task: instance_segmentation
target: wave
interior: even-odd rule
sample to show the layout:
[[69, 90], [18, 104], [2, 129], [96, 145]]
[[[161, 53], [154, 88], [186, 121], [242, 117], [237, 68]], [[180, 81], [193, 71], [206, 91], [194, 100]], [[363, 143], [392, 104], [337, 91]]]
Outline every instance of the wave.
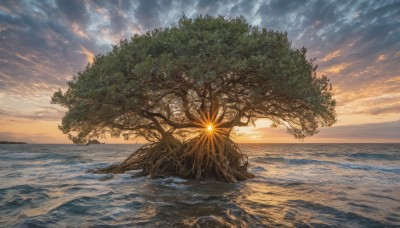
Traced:
[[[389, 200], [395, 202], [393, 201], [399, 202], [400, 205], [400, 200], [389, 196], [376, 194], [374, 193], [366, 193], [363, 195], [369, 196], [375, 198], [377, 198]], [[400, 212], [400, 208], [399, 206], [399, 210]]]
[[[302, 213], [311, 213], [313, 214], [317, 212], [325, 215], [318, 218], [323, 221], [324, 219], [329, 217], [329, 224], [334, 226], [338, 225], [341, 227], [391, 227], [390, 225], [374, 219], [366, 217], [354, 212], [346, 211], [330, 206], [325, 205], [318, 203], [302, 200], [289, 200], [287, 203], [293, 207], [297, 208], [297, 211], [302, 210]], [[358, 207], [366, 208], [367, 206], [357, 204]], [[314, 226], [309, 224], [307, 225]]]
[[373, 160], [400, 160], [400, 154], [394, 154], [384, 153], [386, 154], [380, 153], [364, 153], [360, 152], [362, 153], [353, 153], [347, 156], [360, 159]]
[[338, 165], [345, 168], [362, 170], [371, 171], [379, 171], [395, 173], [400, 173], [400, 166], [392, 166], [374, 165], [367, 165], [361, 164], [349, 163], [343, 162], [345, 163], [338, 163]]
[[257, 153], [250, 154], [250, 172], [255, 173], [257, 177], [241, 182], [228, 184], [209, 180], [194, 181], [172, 177], [153, 179], [147, 176], [132, 177], [137, 171], [133, 171], [122, 174], [94, 174], [85, 172], [94, 168], [107, 166], [114, 162], [122, 160], [132, 149], [132, 145], [120, 146], [80, 147], [64, 145], [53, 146], [33, 145], [30, 148], [5, 154], [0, 151], [0, 219], [0, 227], [112, 227], [185, 227], [189, 226], [200, 227], [344, 227], [400, 227], [400, 198], [397, 191], [400, 181], [400, 165], [395, 154], [399, 146], [361, 145], [340, 145], [324, 146], [323, 145], [253, 145], [244, 151], [253, 150]]
[[333, 165], [337, 166], [341, 168], [350, 169], [354, 169], [370, 171], [379, 171], [396, 173], [400, 173], [400, 166], [394, 165], [376, 165], [364, 164], [348, 162], [339, 162], [320, 160], [297, 158], [272, 157], [254, 157], [251, 159], [257, 163], [271, 164], [280, 163], [291, 165]]

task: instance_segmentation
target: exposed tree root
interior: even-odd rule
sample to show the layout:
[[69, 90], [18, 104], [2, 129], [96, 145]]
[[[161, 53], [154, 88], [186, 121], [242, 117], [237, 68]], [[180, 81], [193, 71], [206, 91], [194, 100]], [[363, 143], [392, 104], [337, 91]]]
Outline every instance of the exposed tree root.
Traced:
[[208, 134], [204, 134], [200, 136], [183, 143], [173, 138], [154, 143], [147, 144], [141, 147], [120, 164], [100, 169], [92, 170], [93, 173], [122, 173], [129, 170], [142, 170], [143, 175], [149, 175], [153, 178], [167, 176], [177, 176], [183, 178], [200, 180], [207, 178], [213, 178], [220, 181], [229, 182], [234, 182], [248, 179], [255, 176], [247, 171], [248, 161], [247, 156], [241, 152], [238, 146], [228, 137]]

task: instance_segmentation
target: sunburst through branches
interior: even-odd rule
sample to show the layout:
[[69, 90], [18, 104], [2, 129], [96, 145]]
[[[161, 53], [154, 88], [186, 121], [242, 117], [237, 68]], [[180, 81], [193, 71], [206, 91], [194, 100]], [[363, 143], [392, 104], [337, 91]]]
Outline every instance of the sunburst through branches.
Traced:
[[213, 131], [213, 124], [212, 126], [211, 124], [207, 126], [207, 131], [210, 133], [214, 132]]
[[336, 122], [335, 103], [329, 80], [326, 76], [317, 77], [314, 60], [307, 60], [306, 48], [298, 49], [292, 47], [286, 33], [251, 26], [241, 17], [233, 19], [226, 19], [222, 17], [201, 16], [195, 19], [183, 17], [173, 28], [158, 29], [133, 37], [130, 41], [124, 40], [109, 53], [97, 56], [94, 61], [68, 83], [69, 87], [66, 92], [56, 91], [52, 98], [52, 103], [68, 108], [59, 128], [75, 143], [84, 144], [93, 138], [101, 137], [108, 133], [115, 137], [130, 139], [142, 138], [150, 141], [120, 164], [94, 171], [119, 173], [134, 169], [141, 169], [144, 175], [155, 177], [172, 175], [187, 178], [201, 179], [210, 178], [230, 182], [247, 179], [254, 176], [247, 171], [248, 164], [247, 157], [229, 137], [234, 127], [248, 126], [261, 117], [272, 121], [274, 126], [283, 125], [297, 138], [302, 138], [316, 134], [319, 127], [330, 126]]

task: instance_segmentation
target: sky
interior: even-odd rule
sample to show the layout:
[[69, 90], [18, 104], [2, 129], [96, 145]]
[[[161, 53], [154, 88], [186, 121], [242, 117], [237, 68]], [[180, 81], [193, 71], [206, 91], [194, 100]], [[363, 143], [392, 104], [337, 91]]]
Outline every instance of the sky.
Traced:
[[[306, 47], [308, 51], [307, 58], [316, 58], [319, 76], [325, 74], [330, 78], [337, 103], [338, 122], [330, 128], [321, 128], [318, 135], [304, 139], [304, 143], [369, 143], [400, 142], [400, 0], [372, 1], [344, 1], [314, 0], [310, 1], [294, 0], [181, 0], [93, 1], [59, 0], [24, 1], [2, 0], [0, 4], [0, 140], [23, 141], [30, 143], [72, 143], [57, 128], [66, 109], [50, 104], [51, 95], [59, 88], [65, 92], [67, 82], [87, 65], [98, 53], [106, 53], [122, 39], [129, 39], [134, 33], [142, 34], [152, 29], [169, 26], [179, 20], [183, 13], [188, 17], [194, 18], [199, 15], [223, 16], [227, 18], [233, 18], [243, 15], [249, 24], [281, 31], [286, 30], [294, 48]], [[237, 142], [258, 143], [301, 143], [282, 128], [271, 129], [267, 121], [261, 120], [256, 122], [256, 127], [240, 128], [234, 138]], [[108, 138], [99, 140], [109, 143], [123, 143], [123, 140], [113, 140]]]

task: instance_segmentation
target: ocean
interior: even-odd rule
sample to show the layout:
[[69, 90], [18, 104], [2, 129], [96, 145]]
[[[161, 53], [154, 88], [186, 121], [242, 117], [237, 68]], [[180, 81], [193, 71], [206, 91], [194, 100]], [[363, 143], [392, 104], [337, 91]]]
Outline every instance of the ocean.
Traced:
[[121, 161], [141, 145], [94, 145], [86, 146], [64, 145], [29, 145], [0, 145], [0, 227], [400, 227], [400, 144], [242, 144], [240, 149], [250, 157], [250, 170], [256, 177], [246, 181], [235, 183], [223, 183], [212, 180], [196, 181], [172, 177], [153, 179], [146, 177], [132, 177], [135, 171], [129, 173], [116, 175], [87, 173], [86, 171], [98, 167], [103, 167]]

